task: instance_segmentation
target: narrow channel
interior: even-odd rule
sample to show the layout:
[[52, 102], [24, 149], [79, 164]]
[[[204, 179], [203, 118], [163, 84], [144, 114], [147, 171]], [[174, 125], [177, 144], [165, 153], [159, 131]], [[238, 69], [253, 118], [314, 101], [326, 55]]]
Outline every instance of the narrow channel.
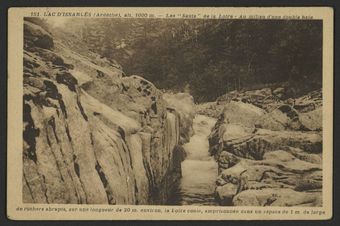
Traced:
[[196, 115], [193, 122], [194, 135], [191, 137], [190, 142], [184, 145], [184, 148], [187, 154], [186, 158], [182, 163], [182, 177], [177, 190], [171, 202], [174, 205], [217, 205], [214, 198], [215, 183], [218, 172], [217, 164], [213, 157], [209, 155], [208, 151], [209, 147], [208, 137], [212, 128], [216, 121], [216, 119], [202, 115]]

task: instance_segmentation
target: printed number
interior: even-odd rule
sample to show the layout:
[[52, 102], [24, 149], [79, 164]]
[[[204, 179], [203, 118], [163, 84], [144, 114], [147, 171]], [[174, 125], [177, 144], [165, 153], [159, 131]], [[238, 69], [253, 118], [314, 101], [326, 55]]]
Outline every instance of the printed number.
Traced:
[[39, 12], [31, 12], [31, 16], [34, 17], [38, 17], [39, 16]]
[[140, 17], [144, 18], [148, 17], [148, 14], [146, 13], [138, 13], [137, 12], [136, 17]]

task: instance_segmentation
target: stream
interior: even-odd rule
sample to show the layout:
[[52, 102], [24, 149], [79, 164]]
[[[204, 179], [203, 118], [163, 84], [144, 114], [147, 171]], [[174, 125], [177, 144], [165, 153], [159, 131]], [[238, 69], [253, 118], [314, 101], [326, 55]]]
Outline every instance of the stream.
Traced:
[[196, 115], [193, 122], [194, 135], [191, 137], [190, 142], [183, 146], [186, 151], [187, 155], [186, 159], [182, 163], [182, 177], [179, 183], [178, 188], [169, 204], [176, 205], [219, 205], [215, 202], [214, 195], [215, 187], [216, 187], [215, 183], [218, 172], [218, 167], [216, 162], [212, 156], [210, 156], [208, 151], [209, 147], [208, 137], [212, 128], [216, 121], [216, 119], [202, 115]]

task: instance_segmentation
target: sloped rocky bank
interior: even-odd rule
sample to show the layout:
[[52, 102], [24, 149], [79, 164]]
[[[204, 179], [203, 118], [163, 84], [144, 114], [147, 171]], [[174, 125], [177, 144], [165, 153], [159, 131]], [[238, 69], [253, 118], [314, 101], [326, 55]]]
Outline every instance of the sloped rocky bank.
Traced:
[[53, 35], [34, 22], [25, 21], [24, 34], [23, 125], [23, 202], [28, 203], [66, 203], [89, 204], [163, 204], [168, 198], [174, 183], [181, 177], [181, 163], [185, 155], [181, 145], [188, 140], [192, 132], [193, 109], [171, 104], [172, 97], [176, 99], [176, 103], [182, 100], [192, 104], [192, 98], [187, 94], [182, 94], [181, 98], [171, 95], [164, 96], [153, 84], [139, 76], [124, 76], [121, 67], [117, 64], [83, 49], [86, 55], [72, 50], [78, 47], [59, 39], [55, 39]]
[[[218, 163], [219, 176], [216, 182], [216, 198], [221, 205], [248, 206], [322, 206], [322, 99], [320, 91], [315, 91], [294, 100], [285, 98], [278, 92], [285, 92], [277, 89], [277, 94], [268, 89], [243, 92], [233, 92], [222, 97], [215, 103], [209, 105], [208, 110], [201, 106], [201, 113], [220, 115], [209, 137], [210, 151]], [[219, 113], [213, 109], [224, 109]]]

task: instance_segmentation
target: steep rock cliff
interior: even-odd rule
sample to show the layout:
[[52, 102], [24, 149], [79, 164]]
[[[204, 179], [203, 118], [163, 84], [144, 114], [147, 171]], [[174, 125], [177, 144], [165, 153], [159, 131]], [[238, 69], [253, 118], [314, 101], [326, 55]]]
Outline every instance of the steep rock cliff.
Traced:
[[124, 77], [120, 66], [103, 58], [80, 54], [72, 50], [68, 44], [59, 40], [53, 40], [53, 35], [36, 24], [25, 20], [24, 29], [24, 86], [23, 109], [23, 201], [27, 203], [130, 204], [160, 204], [165, 202], [174, 183], [181, 175], [180, 163], [183, 159], [184, 152], [179, 142], [181, 130], [179, 112], [174, 109], [168, 109], [161, 92], [151, 83], [139, 76]]

